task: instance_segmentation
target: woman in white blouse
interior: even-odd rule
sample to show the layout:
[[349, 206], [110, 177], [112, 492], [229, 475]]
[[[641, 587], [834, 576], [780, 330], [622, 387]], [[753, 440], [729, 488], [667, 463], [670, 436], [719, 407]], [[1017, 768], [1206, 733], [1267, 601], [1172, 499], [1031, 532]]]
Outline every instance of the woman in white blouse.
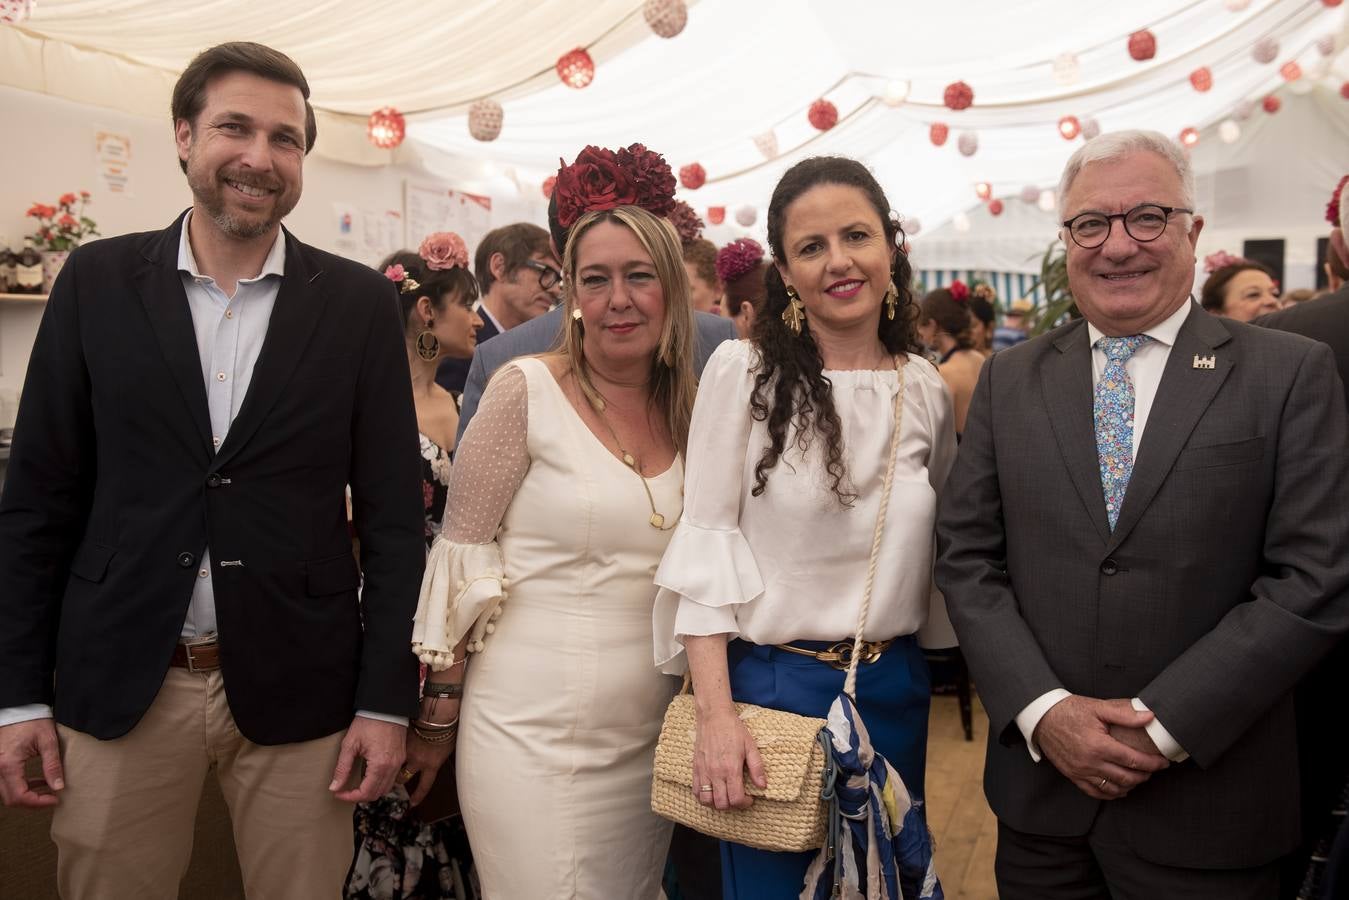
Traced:
[[[856, 629], [891, 440], [896, 393], [902, 390], [902, 428], [856, 690], [859, 709], [876, 748], [897, 769], [915, 800], [922, 797], [930, 689], [920, 645], [949, 646], [956, 643], [940, 597], [931, 583], [936, 498], [955, 456], [950, 398], [938, 373], [917, 351], [909, 267], [883, 191], [865, 167], [851, 159], [825, 157], [804, 160], [787, 171], [775, 190], [768, 212], [768, 238], [774, 262], [768, 273], [768, 304], [756, 323], [755, 341], [723, 343], [704, 369], [689, 436], [684, 514], [656, 575], [655, 638], [657, 665], [669, 674], [690, 669], [698, 715], [693, 786], [700, 802], [721, 809], [751, 805], [742, 779], [764, 785], [763, 763], [732, 702], [748, 702], [821, 718], [844, 685], [846, 659], [839, 656]], [[726, 899], [797, 897], [813, 853], [775, 853], [722, 843], [723, 888]]]

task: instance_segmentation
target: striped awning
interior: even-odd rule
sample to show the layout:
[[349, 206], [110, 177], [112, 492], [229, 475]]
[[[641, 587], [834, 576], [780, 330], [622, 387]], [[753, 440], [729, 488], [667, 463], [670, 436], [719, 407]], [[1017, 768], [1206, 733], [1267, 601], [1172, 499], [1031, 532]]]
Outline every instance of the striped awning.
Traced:
[[1004, 272], [977, 270], [922, 269], [915, 272], [915, 281], [924, 292], [947, 286], [958, 279], [968, 285], [980, 282], [991, 284], [996, 292], [999, 305], [1004, 308], [1013, 301], [1024, 298], [1030, 299], [1036, 306], [1044, 304], [1046, 297], [1042, 286], [1035, 286], [1036, 276], [1022, 272]]

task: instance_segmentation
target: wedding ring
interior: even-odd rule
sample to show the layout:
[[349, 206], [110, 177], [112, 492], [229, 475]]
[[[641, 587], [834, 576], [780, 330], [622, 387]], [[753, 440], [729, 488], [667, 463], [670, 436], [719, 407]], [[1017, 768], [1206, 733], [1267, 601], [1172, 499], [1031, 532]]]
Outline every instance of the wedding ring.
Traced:
[[1107, 785], [1109, 783], [1107, 778], [1103, 777], [1098, 787], [1103, 790]]
[[713, 786], [709, 784], [708, 785], [704, 785], [700, 787], [700, 792], [713, 792]]
[[403, 766], [398, 773], [398, 779], [399, 783], [405, 783], [409, 781], [414, 777], [414, 773]]

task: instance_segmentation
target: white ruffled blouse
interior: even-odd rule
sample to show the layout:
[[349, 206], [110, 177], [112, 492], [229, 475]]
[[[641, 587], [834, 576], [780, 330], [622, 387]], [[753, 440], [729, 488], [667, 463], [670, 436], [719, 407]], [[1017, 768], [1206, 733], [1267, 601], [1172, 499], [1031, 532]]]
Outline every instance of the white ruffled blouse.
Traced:
[[[850, 639], [856, 628], [890, 446], [898, 373], [893, 370], [826, 370], [842, 429], [847, 482], [858, 499], [844, 508], [832, 491], [824, 467], [822, 439], [815, 437], [803, 452], [789, 429], [786, 451], [770, 473], [762, 496], [751, 496], [755, 467], [768, 442], [767, 423], [749, 415], [758, 353], [748, 341], [724, 342], [708, 361], [701, 379], [688, 443], [684, 512], [655, 576], [654, 643], [656, 663], [666, 673], [681, 674], [686, 667], [683, 637], [726, 633], [757, 644]], [[880, 548], [865, 640], [882, 640], [917, 632], [924, 647], [948, 647], [956, 643], [942, 597], [933, 582], [934, 528], [938, 496], [955, 458], [956, 443], [949, 392], [933, 365], [911, 353], [904, 368], [903, 418], [890, 505]]]

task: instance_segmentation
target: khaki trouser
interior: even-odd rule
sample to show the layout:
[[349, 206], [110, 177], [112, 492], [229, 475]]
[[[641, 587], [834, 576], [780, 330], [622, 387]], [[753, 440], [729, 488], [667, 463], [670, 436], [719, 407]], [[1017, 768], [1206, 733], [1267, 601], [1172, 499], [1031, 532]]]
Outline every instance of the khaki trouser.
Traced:
[[63, 900], [174, 900], [189, 862], [197, 807], [207, 770], [214, 768], [230, 813], [246, 894], [249, 900], [333, 900], [338, 897], [353, 854], [352, 805], [334, 799], [328, 789], [343, 733], [303, 743], [261, 746], [241, 737], [227, 705], [221, 672], [193, 673], [173, 666], [146, 715], [127, 735], [107, 742], [59, 725], [66, 781], [52, 822], [52, 837], [58, 848], [58, 886]]

